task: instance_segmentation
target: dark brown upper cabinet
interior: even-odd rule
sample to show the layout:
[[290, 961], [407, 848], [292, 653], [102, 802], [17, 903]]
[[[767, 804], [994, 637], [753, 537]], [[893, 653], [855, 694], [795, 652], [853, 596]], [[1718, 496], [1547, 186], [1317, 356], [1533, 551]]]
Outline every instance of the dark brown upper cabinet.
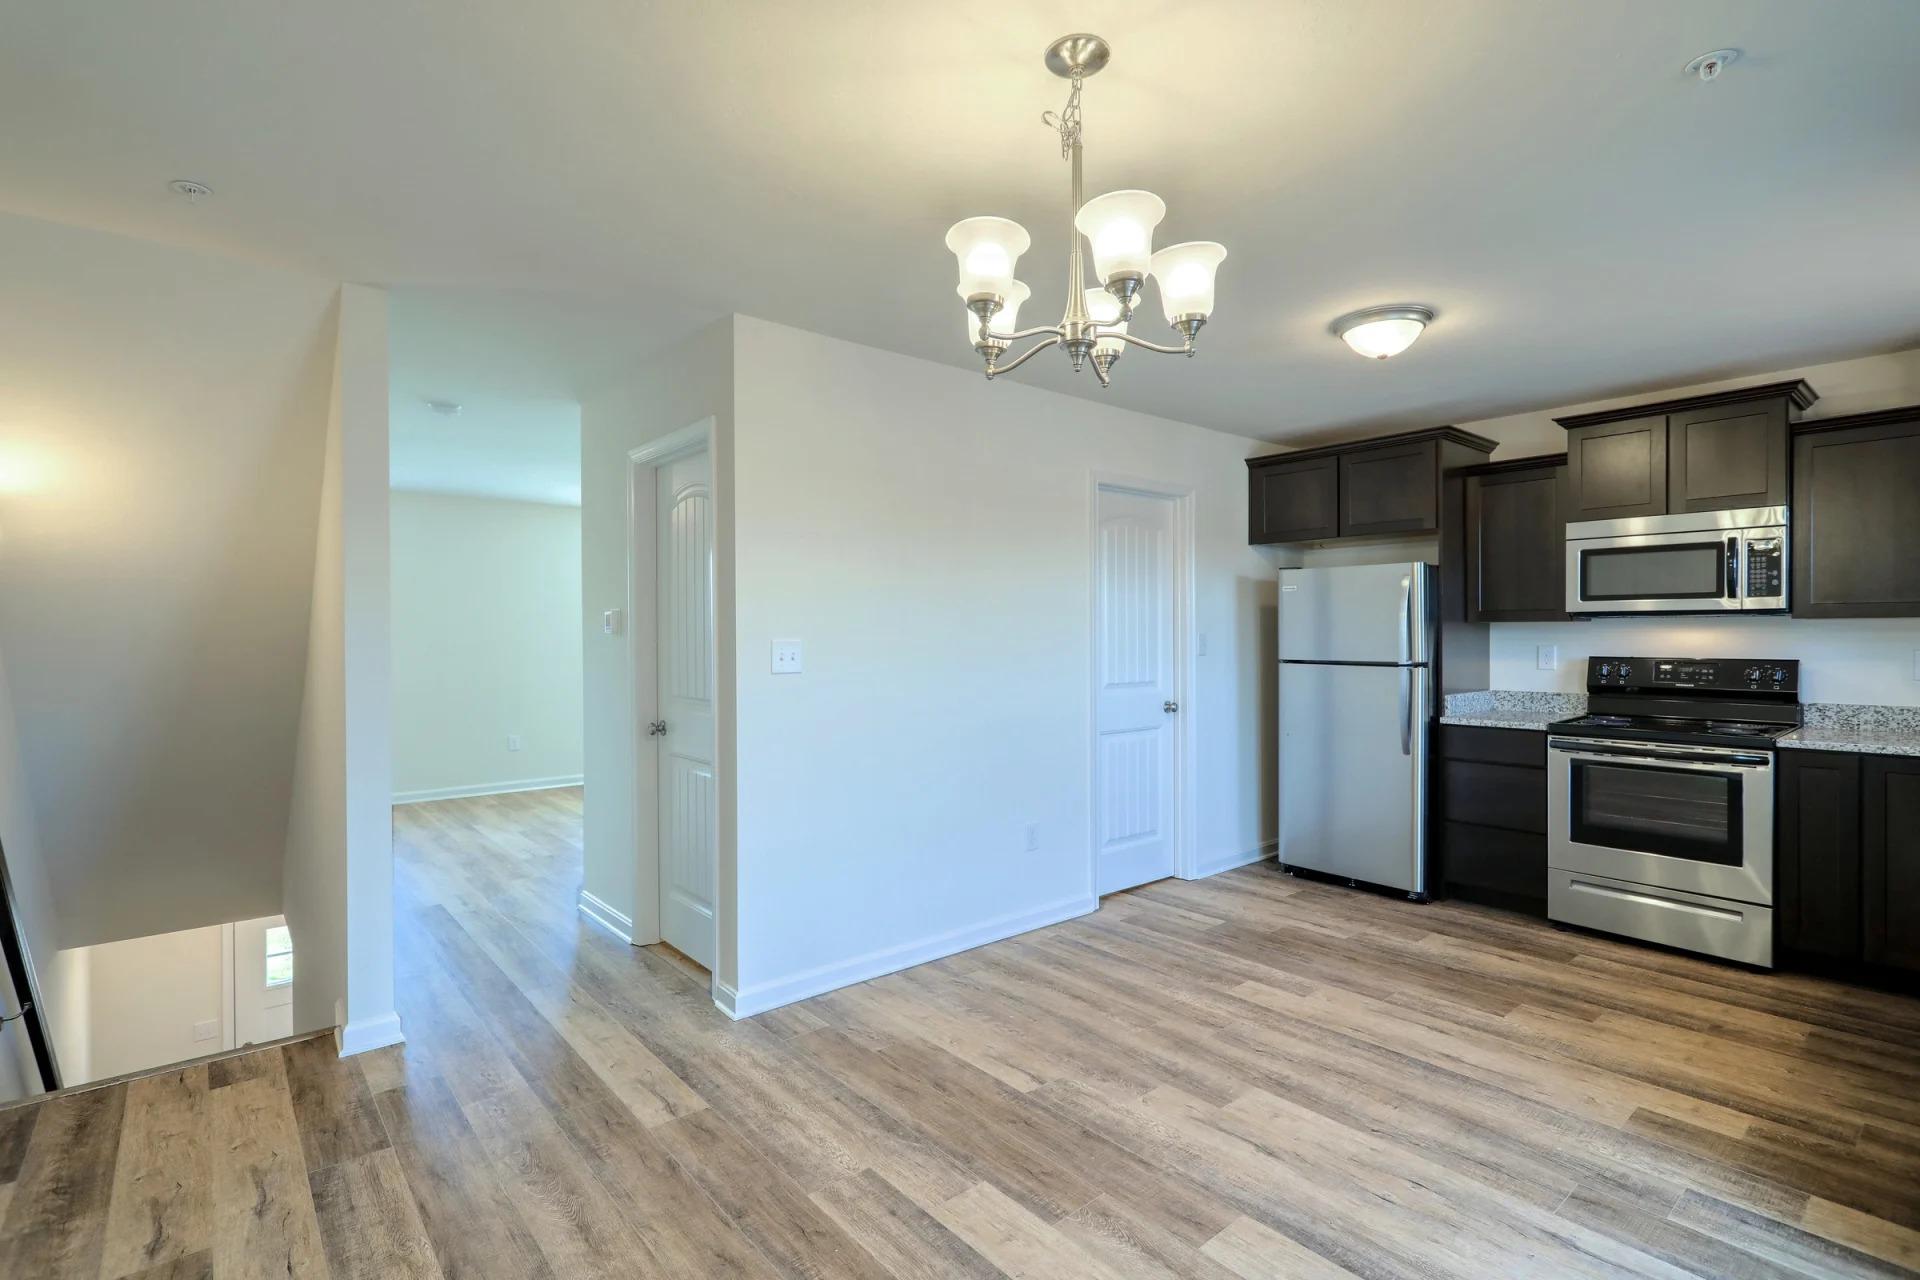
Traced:
[[1920, 482], [1920, 405], [1904, 408], [1803, 422], [1795, 427], [1791, 549], [1792, 613], [1800, 617], [1920, 617]]
[[1429, 440], [1409, 444], [1356, 450], [1339, 455], [1340, 483], [1340, 534], [1350, 536], [1428, 531], [1438, 528], [1437, 455], [1435, 441]]
[[1567, 520], [1581, 521], [1667, 514], [1667, 420], [1662, 416], [1569, 429], [1568, 456], [1569, 486]]
[[1575, 522], [1784, 505], [1788, 500], [1789, 429], [1793, 420], [1818, 397], [1804, 380], [1772, 384], [1556, 419], [1568, 431], [1567, 521]]
[[1338, 457], [1322, 457], [1300, 462], [1278, 464], [1250, 469], [1249, 541], [1256, 544], [1322, 540], [1339, 536], [1339, 504], [1340, 470]]
[[1780, 506], [1788, 503], [1789, 434], [1785, 399], [1677, 412], [1668, 417], [1669, 479], [1668, 508], [1673, 513]]
[[1484, 462], [1495, 443], [1449, 426], [1348, 444], [1249, 459], [1249, 541], [1255, 544], [1320, 541], [1343, 537], [1435, 533], [1444, 523], [1443, 483], [1446, 476], [1462, 467]]
[[1465, 494], [1468, 622], [1519, 621], [1553, 621], [1565, 619], [1565, 531], [1564, 492], [1568, 472], [1565, 455], [1522, 459], [1468, 469]]

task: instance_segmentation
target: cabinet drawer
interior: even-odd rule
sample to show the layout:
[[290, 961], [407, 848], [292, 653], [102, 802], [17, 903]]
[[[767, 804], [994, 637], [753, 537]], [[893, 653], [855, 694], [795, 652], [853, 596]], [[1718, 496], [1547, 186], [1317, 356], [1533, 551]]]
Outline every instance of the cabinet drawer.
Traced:
[[1544, 836], [1450, 821], [1443, 824], [1443, 877], [1449, 890], [1458, 887], [1543, 902], [1547, 895], [1547, 844]]
[[1447, 820], [1545, 835], [1546, 828], [1546, 775], [1543, 769], [1473, 761], [1447, 760], [1442, 765], [1443, 814]]
[[1546, 764], [1546, 735], [1542, 731], [1453, 725], [1440, 725], [1440, 754], [1447, 760], [1474, 760], [1544, 769]]

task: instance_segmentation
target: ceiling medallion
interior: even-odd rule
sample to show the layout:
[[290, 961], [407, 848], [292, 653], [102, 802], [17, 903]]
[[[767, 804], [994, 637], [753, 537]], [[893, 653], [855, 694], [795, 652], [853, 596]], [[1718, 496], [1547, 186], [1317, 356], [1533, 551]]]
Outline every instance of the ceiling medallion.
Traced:
[[[1114, 191], [1085, 201], [1082, 180], [1081, 103], [1083, 81], [1107, 65], [1111, 50], [1102, 38], [1082, 32], [1057, 39], [1044, 54], [1048, 70], [1072, 82], [1064, 110], [1043, 113], [1043, 122], [1059, 133], [1062, 157], [1071, 163], [1071, 210], [1066, 311], [1059, 325], [1018, 330], [1015, 317], [1031, 290], [1013, 276], [1017, 260], [1032, 242], [1027, 230], [1009, 219], [977, 216], [954, 224], [945, 238], [959, 265], [958, 295], [966, 302], [968, 339], [983, 359], [988, 379], [1017, 368], [1042, 349], [1062, 346], [1077, 373], [1090, 359], [1101, 386], [1109, 386], [1111, 370], [1127, 344], [1166, 354], [1193, 355], [1196, 335], [1213, 310], [1216, 270], [1227, 251], [1214, 242], [1188, 242], [1153, 251], [1152, 234], [1166, 212], [1163, 200], [1148, 191]], [[1180, 345], [1159, 345], [1128, 333], [1129, 323], [1147, 277], [1157, 280], [1165, 319], [1184, 339]], [[1087, 288], [1080, 236], [1090, 245], [1098, 287]], [[1032, 337], [1039, 340], [1006, 363], [1000, 362], [1012, 344]]]

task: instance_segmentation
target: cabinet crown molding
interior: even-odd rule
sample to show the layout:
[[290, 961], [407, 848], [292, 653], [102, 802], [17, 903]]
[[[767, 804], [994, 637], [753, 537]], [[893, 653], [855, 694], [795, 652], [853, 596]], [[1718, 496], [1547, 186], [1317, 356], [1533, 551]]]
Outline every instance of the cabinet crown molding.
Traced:
[[1584, 427], [1759, 400], [1786, 399], [1794, 413], [1804, 411], [1818, 399], [1818, 393], [1803, 378], [1731, 389], [1724, 391], [1554, 418], [1557, 424], [1568, 430]]
[[1809, 434], [1863, 427], [1912, 422], [1920, 419], [1920, 405], [1909, 405], [1877, 410], [1803, 420], [1790, 424], [1793, 435]]
[[1444, 426], [1382, 436], [1361, 438], [1330, 445], [1246, 458], [1249, 468], [1260, 466], [1311, 460], [1380, 447], [1402, 445], [1431, 440], [1436, 441], [1447, 440], [1484, 452], [1490, 452], [1497, 447], [1497, 442], [1453, 426]]

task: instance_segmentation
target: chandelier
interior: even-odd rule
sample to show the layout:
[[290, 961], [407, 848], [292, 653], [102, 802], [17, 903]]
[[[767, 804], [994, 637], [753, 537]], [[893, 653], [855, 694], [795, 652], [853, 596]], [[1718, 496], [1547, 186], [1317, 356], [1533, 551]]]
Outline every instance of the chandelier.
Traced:
[[[1227, 250], [1217, 242], [1195, 241], [1152, 250], [1153, 233], [1167, 211], [1164, 202], [1150, 191], [1122, 190], [1083, 200], [1081, 110], [1083, 81], [1107, 66], [1111, 50], [1101, 37], [1083, 33], [1064, 36], [1048, 47], [1044, 59], [1049, 70], [1072, 83], [1064, 110], [1043, 113], [1042, 120], [1059, 134], [1062, 157], [1071, 163], [1072, 216], [1070, 220], [1066, 311], [1059, 325], [1017, 330], [1017, 314], [1031, 290], [1013, 276], [1018, 258], [1032, 243], [1027, 230], [1011, 220], [987, 216], [964, 219], [948, 231], [945, 242], [959, 263], [958, 295], [965, 301], [968, 339], [983, 359], [987, 378], [1014, 370], [1045, 348], [1063, 347], [1076, 373], [1090, 360], [1101, 386], [1110, 386], [1111, 370], [1127, 345], [1161, 353], [1193, 355], [1196, 335], [1214, 309], [1215, 273]], [[1180, 345], [1159, 345], [1128, 332], [1143, 285], [1149, 275], [1158, 282], [1164, 317], [1183, 340]], [[1086, 237], [1099, 287], [1087, 289], [1080, 236]], [[1010, 360], [1002, 361], [1012, 344], [1031, 338], [1038, 340]]]

